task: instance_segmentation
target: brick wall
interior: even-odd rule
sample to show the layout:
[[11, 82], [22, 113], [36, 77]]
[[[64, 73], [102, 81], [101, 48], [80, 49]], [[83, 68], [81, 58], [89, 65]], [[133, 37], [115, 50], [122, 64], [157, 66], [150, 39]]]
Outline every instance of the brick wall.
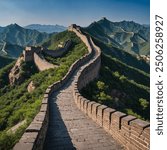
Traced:
[[100, 48], [99, 48], [95, 45], [91, 39], [90, 40], [91, 44], [90, 44], [97, 54], [95, 58], [84, 68], [83, 68], [79, 74], [77, 79], [75, 82], [73, 89], [73, 94], [75, 102], [79, 109], [80, 109], [102, 127], [110, 134], [127, 149], [130, 150], [149, 150], [150, 144], [150, 123], [136, 118], [136, 117], [129, 115], [123, 113], [116, 110], [87, 99], [82, 96], [79, 92], [82, 88], [92, 80], [98, 76], [98, 72], [100, 67]]
[[[22, 136], [18, 143], [17, 142], [13, 149], [16, 150], [24, 150], [22, 149], [30, 150], [34, 149], [37, 150], [41, 150], [43, 147], [48, 126], [49, 115], [49, 99], [52, 93], [55, 91], [59, 90], [59, 88], [63, 86], [67, 81], [68, 79], [69, 81], [75, 71], [81, 66], [86, 63], [91, 59], [92, 59], [93, 54], [91, 49], [90, 49], [88, 54], [86, 54], [81, 58], [72, 64], [69, 70], [65, 76], [64, 75], [63, 79], [54, 83], [47, 88], [43, 97], [42, 104], [39, 112], [35, 117], [31, 123], [27, 128], [25, 132]], [[81, 32], [80, 34], [82, 34]], [[82, 38], [82, 35], [81, 36]]]
[[34, 61], [36, 65], [39, 70], [39, 71], [43, 71], [48, 69], [53, 68], [56, 66], [48, 62], [43, 58], [40, 57], [40, 55], [34, 52]]
[[55, 50], [50, 50], [44, 49], [43, 52], [48, 55], [53, 57], [57, 57], [61, 56], [68, 51], [69, 47], [70, 47], [72, 42], [70, 41], [72, 40], [68, 40], [65, 44], [64, 48], [62, 48]]

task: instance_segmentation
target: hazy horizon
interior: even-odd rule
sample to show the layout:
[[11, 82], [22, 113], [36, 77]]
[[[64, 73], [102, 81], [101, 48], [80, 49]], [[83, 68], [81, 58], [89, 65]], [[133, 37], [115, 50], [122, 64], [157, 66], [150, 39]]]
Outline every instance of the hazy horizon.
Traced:
[[140, 24], [149, 24], [150, 20], [150, 1], [148, 0], [118, 0], [88, 0], [81, 1], [75, 0], [46, 0], [48, 1], [40, 0], [14, 0], [16, 1], [10, 0], [1, 1], [0, 2], [0, 17], [1, 21], [0, 26], [6, 26], [13, 23], [17, 23], [21, 26], [25, 26], [31, 24], [38, 24], [53, 25], [57, 24], [60, 25], [67, 26], [73, 23], [75, 23], [81, 26], [87, 26], [94, 21], [97, 21], [104, 17], [113, 22], [117, 22], [125, 20], [129, 21], [133, 21]]
[[[62, 24], [56, 24], [58, 23], [52, 24], [44, 24], [36, 23], [32, 23], [24, 25], [21, 25], [16, 22], [12, 23], [10, 23], [4, 26], [1, 26], [0, 24], [0, 27], [5, 27], [12, 24], [16, 24], [22, 27], [24, 27], [30, 25], [53, 25], [53, 26], [57, 25], [65, 27], [67, 27], [71, 25], [70, 23], [68, 26], [66, 26]], [[113, 22], [117, 22], [128, 21], [126, 22], [130, 21], [129, 22], [134, 20], [126, 20], [114, 21], [110, 20], [107, 18], [109, 21]], [[86, 26], [88, 26], [92, 23], [95, 21], [99, 21], [101, 18], [98, 20], [92, 20], [92, 22], [89, 22], [91, 23]], [[143, 25], [150, 25], [150, 23], [148, 24], [143, 24], [133, 21], [136, 23]], [[75, 23], [74, 22], [74, 24], [75, 24]], [[84, 25], [84, 27], [85, 27], [85, 26]]]

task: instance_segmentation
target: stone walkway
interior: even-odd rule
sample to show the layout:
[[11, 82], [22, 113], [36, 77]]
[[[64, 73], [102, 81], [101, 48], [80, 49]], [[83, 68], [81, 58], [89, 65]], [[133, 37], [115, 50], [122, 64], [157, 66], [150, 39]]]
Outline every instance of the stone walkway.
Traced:
[[76, 104], [75, 104], [72, 92], [72, 86], [76, 77], [76, 72], [74, 76], [59, 92], [53, 93], [49, 106], [50, 107], [49, 122], [48, 133], [47, 131], [46, 140], [44, 146], [44, 150], [76, 150], [74, 149], [81, 150], [118, 150], [123, 149], [104, 129], [99, 126], [92, 120], [81, 111], [77, 108]]

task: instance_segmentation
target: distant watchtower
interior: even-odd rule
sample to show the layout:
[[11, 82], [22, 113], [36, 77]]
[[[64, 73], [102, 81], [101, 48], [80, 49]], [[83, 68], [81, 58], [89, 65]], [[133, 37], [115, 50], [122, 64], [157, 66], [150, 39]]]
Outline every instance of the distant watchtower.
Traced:
[[78, 26], [76, 24], [72, 24], [68, 27], [68, 31], [74, 31], [72, 30]]
[[34, 52], [39, 53], [40, 53], [41, 49], [41, 47], [36, 47], [30, 46], [32, 47], [25, 47], [25, 49], [23, 51], [24, 61], [26, 62], [35, 60], [34, 59]]

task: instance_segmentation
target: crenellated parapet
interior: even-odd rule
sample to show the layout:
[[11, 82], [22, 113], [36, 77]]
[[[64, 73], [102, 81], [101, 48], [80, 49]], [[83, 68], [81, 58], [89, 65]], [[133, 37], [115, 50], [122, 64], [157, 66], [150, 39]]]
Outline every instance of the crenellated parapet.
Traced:
[[73, 63], [69, 69], [66, 75], [61, 80], [54, 83], [47, 88], [44, 94], [40, 111], [39, 112], [31, 123], [27, 128], [18, 143], [17, 142], [13, 149], [16, 150], [20, 150], [24, 149], [29, 150], [35, 149], [36, 150], [41, 150], [43, 147], [44, 142], [48, 126], [49, 115], [49, 100], [53, 92], [58, 91], [67, 81], [71, 79], [74, 72], [84, 64], [87, 63], [91, 58], [92, 60], [93, 52], [91, 48], [89, 52], [89, 53], [84, 55], [83, 57]]
[[72, 41], [71, 40], [67, 40], [64, 45], [65, 46], [63, 46], [60, 48], [56, 50], [51, 50], [45, 49], [44, 48], [43, 53], [56, 58], [57, 57], [59, 57], [66, 53], [69, 49], [70, 45], [71, 47]]
[[[80, 90], [87, 85], [87, 84], [98, 76], [100, 66], [101, 62], [100, 55], [101, 57], [101, 51], [99, 47], [95, 45], [91, 38], [90, 38], [89, 42], [92, 49], [94, 49], [96, 54], [94, 58], [89, 64], [78, 73], [78, 76], [74, 84], [73, 89], [73, 94], [77, 107], [91, 118], [98, 124], [102, 127], [126, 148], [126, 149], [131, 150], [149, 150], [150, 144], [150, 123], [146, 121], [144, 121], [135, 117], [115, 110], [106, 106], [93, 101], [91, 101], [85, 98], [80, 94]], [[72, 28], [72, 30], [76, 30], [74, 29]]]

